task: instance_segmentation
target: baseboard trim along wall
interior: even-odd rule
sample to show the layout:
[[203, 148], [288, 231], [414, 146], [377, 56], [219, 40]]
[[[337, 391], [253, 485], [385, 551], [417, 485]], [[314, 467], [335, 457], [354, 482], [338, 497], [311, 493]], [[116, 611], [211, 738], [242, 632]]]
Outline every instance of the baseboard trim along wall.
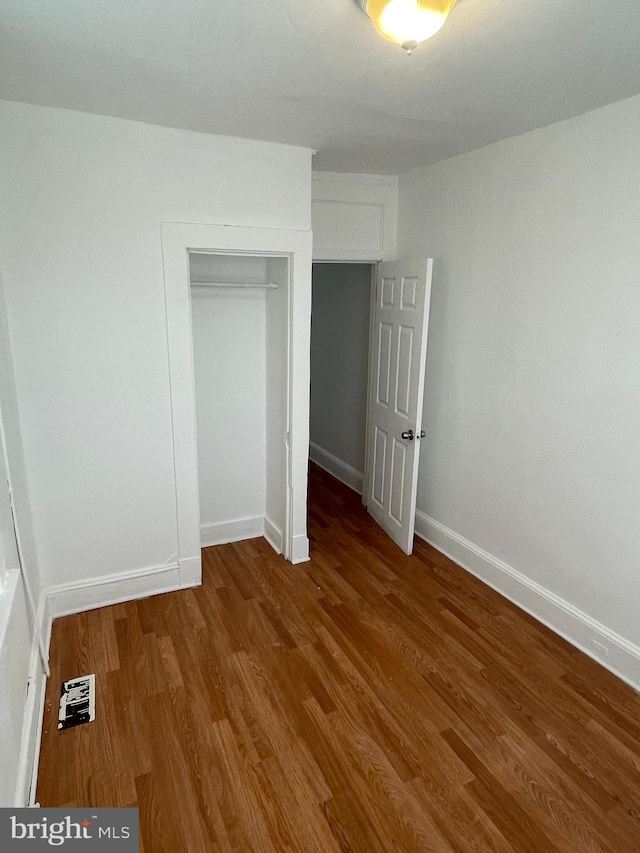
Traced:
[[293, 537], [292, 544], [292, 550], [291, 561], [294, 565], [309, 561], [309, 538], [305, 535], [298, 535]]
[[283, 538], [282, 531], [267, 517], [264, 518], [264, 537], [271, 546], [278, 554], [282, 554], [283, 550]]
[[265, 528], [265, 516], [256, 516], [211, 524], [201, 526], [201, 547], [209, 547], [263, 536]]
[[200, 571], [194, 572], [194, 564], [199, 566], [198, 557], [191, 560], [174, 561], [167, 564], [58, 585], [45, 590], [51, 620], [62, 616], [190, 587], [200, 584]]
[[178, 559], [180, 583], [178, 588], [188, 588], [201, 585], [202, 581], [202, 563], [201, 556], [199, 553], [196, 557], [188, 558]]
[[37, 639], [35, 636], [32, 642], [30, 671], [34, 673], [29, 680], [25, 708], [22, 736], [20, 765], [16, 793], [16, 803], [20, 806], [34, 805], [36, 797], [37, 775], [39, 763], [40, 747], [45, 706], [45, 692], [47, 679], [41, 664]]
[[[417, 535], [465, 569], [623, 680], [636, 690], [640, 692], [640, 647], [628, 641], [571, 604], [445, 526], [421, 512], [416, 511], [415, 531]], [[601, 654], [591, 645], [595, 640], [608, 654]]]
[[362, 494], [363, 480], [363, 474], [352, 467], [318, 445], [310, 441], [309, 450], [309, 457], [313, 462], [359, 494]]
[[15, 803], [17, 807], [32, 806], [35, 802], [41, 738], [45, 704], [46, 677], [41, 660], [37, 631], [42, 631], [45, 651], [48, 658], [51, 633], [51, 619], [49, 615], [46, 596], [42, 594], [38, 608], [38, 623], [33, 629], [31, 642], [28, 685], [24, 712], [18, 773], [15, 792]]

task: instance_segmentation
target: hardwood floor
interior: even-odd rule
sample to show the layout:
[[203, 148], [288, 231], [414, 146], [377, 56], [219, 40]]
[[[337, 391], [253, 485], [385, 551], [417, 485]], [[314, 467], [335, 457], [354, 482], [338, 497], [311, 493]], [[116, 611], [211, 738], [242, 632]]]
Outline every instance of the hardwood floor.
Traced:
[[[640, 850], [640, 699], [631, 689], [418, 539], [413, 557], [405, 557], [361, 509], [358, 496], [314, 468], [310, 502], [311, 563], [291, 568], [260, 539], [205, 550], [204, 586], [64, 618], [55, 622], [37, 797], [42, 806], [139, 806], [145, 853], [189, 851], [361, 851], [452, 851], [636, 853]], [[92, 672], [97, 676], [97, 718], [92, 723], [58, 733], [55, 720], [61, 680]]]

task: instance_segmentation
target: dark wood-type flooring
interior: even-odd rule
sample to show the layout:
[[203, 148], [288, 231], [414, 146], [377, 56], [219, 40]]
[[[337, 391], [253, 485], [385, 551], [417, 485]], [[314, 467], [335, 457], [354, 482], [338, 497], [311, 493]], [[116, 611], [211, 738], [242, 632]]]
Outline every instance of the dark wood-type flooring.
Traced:
[[[636, 853], [640, 850], [640, 699], [631, 689], [420, 540], [412, 557], [405, 557], [363, 511], [357, 496], [318, 469], [313, 470], [310, 508], [311, 562], [293, 568], [259, 539], [205, 550], [204, 586], [59, 619], [54, 625], [38, 793], [42, 806], [139, 806], [145, 853], [217, 851], [361, 851], [452, 851]], [[61, 680], [92, 672], [97, 676], [97, 720], [60, 733], [55, 722]]]

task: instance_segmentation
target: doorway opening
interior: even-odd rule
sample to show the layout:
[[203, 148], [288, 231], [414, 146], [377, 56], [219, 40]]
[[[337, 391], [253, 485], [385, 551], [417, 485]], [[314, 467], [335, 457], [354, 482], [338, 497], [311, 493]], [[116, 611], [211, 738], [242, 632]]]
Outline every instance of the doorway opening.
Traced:
[[289, 258], [242, 254], [195, 252], [189, 254], [199, 493], [201, 546], [208, 547], [263, 535], [279, 554], [287, 537], [288, 512], [287, 397], [288, 352], [287, 325], [289, 298]]
[[362, 495], [363, 502], [370, 514], [407, 555], [413, 551], [420, 441], [426, 436], [422, 428], [423, 403], [432, 259], [407, 259], [375, 265], [334, 263], [313, 266], [313, 292], [311, 362], [310, 459]]
[[[164, 275], [175, 488], [176, 539], [181, 588], [200, 584], [202, 577], [201, 545], [203, 540], [243, 538], [258, 531], [293, 564], [309, 560], [307, 529], [308, 391], [312, 235], [310, 231], [189, 223], [162, 223], [162, 258]], [[212, 452], [217, 469], [202, 472], [206, 515], [201, 517], [196, 420], [204, 422], [202, 439], [205, 459]], [[249, 485], [246, 503], [232, 482], [236, 475], [226, 463], [235, 456], [239, 478]], [[209, 423], [206, 413], [225, 406], [235, 416]], [[239, 360], [251, 378], [251, 393], [247, 395], [235, 361]], [[245, 315], [258, 338], [249, 340], [244, 325]], [[196, 383], [204, 395], [196, 412]], [[241, 336], [247, 351], [236, 346], [236, 336]], [[250, 471], [247, 461], [253, 466], [259, 460], [258, 471]], [[194, 353], [194, 325], [199, 354]], [[208, 324], [212, 317], [217, 329], [213, 332]], [[225, 370], [218, 370], [218, 362], [225, 362]], [[192, 316], [192, 299], [198, 316]], [[237, 424], [238, 417], [251, 419]], [[218, 477], [224, 489], [215, 484]]]
[[375, 265], [363, 263], [314, 263], [312, 270], [311, 354], [310, 373], [310, 459], [337, 479], [362, 495], [366, 463], [367, 388], [369, 371], [372, 293], [375, 281]]

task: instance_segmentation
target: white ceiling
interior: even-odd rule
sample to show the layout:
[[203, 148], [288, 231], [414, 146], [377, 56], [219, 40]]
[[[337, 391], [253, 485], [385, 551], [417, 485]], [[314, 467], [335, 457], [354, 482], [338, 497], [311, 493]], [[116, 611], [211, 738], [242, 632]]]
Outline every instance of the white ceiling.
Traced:
[[0, 97], [115, 116], [193, 130], [304, 145], [319, 150], [313, 164], [315, 169], [395, 174], [560, 120], [640, 92], [640, 0], [459, 0], [443, 30], [409, 57], [398, 47], [381, 39], [353, 0], [0, 0]]

